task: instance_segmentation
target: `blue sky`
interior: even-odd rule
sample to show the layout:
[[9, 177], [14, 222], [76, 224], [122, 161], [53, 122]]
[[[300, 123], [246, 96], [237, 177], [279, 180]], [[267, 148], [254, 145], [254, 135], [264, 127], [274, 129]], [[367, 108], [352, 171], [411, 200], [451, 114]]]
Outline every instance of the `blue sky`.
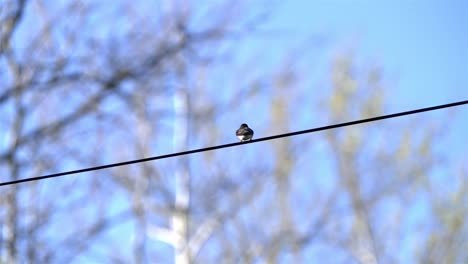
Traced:
[[440, 103], [468, 96], [468, 1], [364, 1], [360, 0], [354, 1], [318, 0], [320, 1], [290, 1], [280, 3], [276, 9], [277, 15], [271, 24], [271, 28], [283, 28], [297, 32], [299, 38], [312, 34], [326, 34], [337, 45], [345, 45], [349, 43], [357, 47], [360, 55], [382, 63], [387, 73], [396, 80], [398, 89], [394, 93], [390, 93], [396, 104], [407, 107], [416, 107]]
[[[414, 0], [408, 1], [373, 1], [355, 0], [351, 1], [323, 0], [307, 1], [278, 1], [272, 20], [261, 28], [284, 31], [289, 36], [279, 41], [292, 43], [302, 41], [313, 35], [324, 35], [331, 46], [326, 46], [323, 52], [327, 55], [317, 56], [327, 63], [338, 52], [352, 48], [355, 52], [356, 58], [365, 64], [377, 63], [383, 67], [388, 90], [386, 89], [388, 112], [397, 112], [468, 99], [468, 1], [461, 0], [435, 1]], [[447, 133], [447, 154], [459, 159], [467, 151], [459, 143], [468, 132], [467, 105], [455, 108], [457, 114], [454, 116], [452, 130]], [[430, 114], [433, 119], [439, 116], [447, 116], [450, 110], [443, 110], [438, 113]]]

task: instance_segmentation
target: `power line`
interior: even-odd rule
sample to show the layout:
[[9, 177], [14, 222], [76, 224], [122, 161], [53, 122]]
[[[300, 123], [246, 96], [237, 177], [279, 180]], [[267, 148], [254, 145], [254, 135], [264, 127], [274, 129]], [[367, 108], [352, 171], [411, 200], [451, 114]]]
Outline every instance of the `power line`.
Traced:
[[163, 155], [140, 159], [116, 163], [81, 169], [46, 175], [4, 182], [0, 183], [0, 186], [12, 185], [32, 181], [40, 180], [74, 174], [98, 170], [144, 162], [155, 160], [164, 159], [179, 156], [225, 148], [236, 146], [244, 144], [248, 144], [276, 139], [286, 137], [332, 129], [341, 127], [354, 125], [402, 116], [437, 110], [440, 109], [453, 107], [468, 104], [468, 100], [435, 106], [397, 113], [364, 119], [331, 125], [310, 129], [260, 138], [248, 141], [225, 144], [211, 147], [197, 149], [186, 151]]

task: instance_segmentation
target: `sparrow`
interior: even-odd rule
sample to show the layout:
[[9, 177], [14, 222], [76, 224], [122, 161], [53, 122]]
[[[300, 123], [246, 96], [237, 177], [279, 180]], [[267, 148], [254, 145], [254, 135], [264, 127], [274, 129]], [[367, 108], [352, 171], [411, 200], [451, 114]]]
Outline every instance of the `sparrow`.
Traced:
[[236, 136], [242, 141], [240, 142], [251, 140], [254, 134], [254, 131], [250, 128], [249, 128], [247, 124], [243, 123], [244, 124], [241, 124], [240, 128], [236, 130]]

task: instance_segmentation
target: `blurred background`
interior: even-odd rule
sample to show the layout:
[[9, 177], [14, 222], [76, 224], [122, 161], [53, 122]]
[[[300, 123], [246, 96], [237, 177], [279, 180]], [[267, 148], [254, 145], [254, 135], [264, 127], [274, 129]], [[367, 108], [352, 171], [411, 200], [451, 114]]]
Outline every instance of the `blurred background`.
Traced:
[[[385, 0], [381, 1], [298, 0], [294, 1], [184, 1], [0, 0], [0, 183], [13, 180], [235, 142], [235, 131], [241, 123], [248, 123], [257, 138], [468, 99], [468, 1]], [[436, 263], [468, 263], [468, 142], [467, 105], [420, 114], [155, 161], [20, 184], [0, 187], [0, 263]]]

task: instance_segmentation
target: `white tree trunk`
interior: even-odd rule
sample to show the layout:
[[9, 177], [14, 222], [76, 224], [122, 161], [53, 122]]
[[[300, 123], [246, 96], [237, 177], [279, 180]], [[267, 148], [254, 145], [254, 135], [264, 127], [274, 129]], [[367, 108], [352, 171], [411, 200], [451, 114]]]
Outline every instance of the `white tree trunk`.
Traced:
[[[174, 245], [175, 251], [174, 258], [174, 263], [179, 264], [186, 264], [190, 263], [190, 256], [188, 248], [188, 210], [190, 199], [190, 178], [187, 157], [178, 157], [175, 172], [175, 210], [172, 216], [172, 229], [176, 236]], [[177, 89], [174, 96], [175, 123], [173, 140], [175, 152], [185, 151], [188, 145], [189, 104], [188, 94], [186, 90], [182, 89]]]

